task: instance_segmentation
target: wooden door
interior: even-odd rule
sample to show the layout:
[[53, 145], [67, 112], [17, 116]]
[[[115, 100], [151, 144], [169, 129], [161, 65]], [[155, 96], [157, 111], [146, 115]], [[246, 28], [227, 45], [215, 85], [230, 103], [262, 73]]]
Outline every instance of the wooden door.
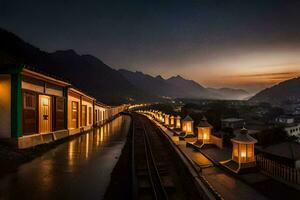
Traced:
[[40, 95], [39, 98], [39, 132], [42, 133], [46, 133], [51, 131], [51, 97], [44, 95]]

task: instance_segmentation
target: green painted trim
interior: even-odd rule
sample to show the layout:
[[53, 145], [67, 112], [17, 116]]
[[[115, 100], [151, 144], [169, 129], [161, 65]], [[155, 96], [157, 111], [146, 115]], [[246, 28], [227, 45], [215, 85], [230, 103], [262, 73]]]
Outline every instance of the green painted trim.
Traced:
[[21, 73], [13, 73], [15, 74], [11, 74], [11, 135], [13, 138], [17, 138], [21, 136], [22, 136], [23, 131], [22, 128], [22, 91], [21, 87], [22, 81], [22, 77]]

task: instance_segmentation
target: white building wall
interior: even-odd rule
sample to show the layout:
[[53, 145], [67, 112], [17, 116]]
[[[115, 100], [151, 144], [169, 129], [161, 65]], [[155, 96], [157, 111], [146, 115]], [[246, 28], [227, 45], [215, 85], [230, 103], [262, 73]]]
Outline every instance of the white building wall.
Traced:
[[287, 127], [286, 126], [285, 131], [289, 134], [287, 135], [294, 136], [300, 137], [300, 124], [297, 125], [289, 127]]
[[10, 138], [11, 136], [11, 76], [9, 75], [0, 75], [0, 138]]
[[294, 119], [292, 118], [279, 118], [277, 119], [279, 123], [290, 124], [294, 123]]

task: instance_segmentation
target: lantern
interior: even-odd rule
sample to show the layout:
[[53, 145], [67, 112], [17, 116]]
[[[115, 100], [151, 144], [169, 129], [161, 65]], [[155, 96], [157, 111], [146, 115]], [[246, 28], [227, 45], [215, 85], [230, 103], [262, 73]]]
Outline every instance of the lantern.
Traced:
[[206, 143], [210, 143], [210, 139], [211, 133], [212, 128], [213, 128], [211, 124], [208, 123], [206, 117], [203, 116], [203, 117], [200, 121], [197, 127], [198, 131], [198, 141], [202, 142], [203, 144]]
[[248, 134], [248, 130], [246, 128], [242, 128], [240, 132], [236, 137], [231, 139], [233, 145], [232, 156], [232, 160], [239, 164], [239, 165], [247, 163], [255, 162], [254, 148], [254, 144], [257, 143], [257, 140], [252, 137]]
[[164, 121], [165, 125], [169, 125], [169, 115], [166, 114], [165, 116], [165, 120]]
[[174, 116], [170, 116], [170, 127], [174, 128], [175, 121]]
[[161, 122], [164, 123], [165, 119], [164, 114], [163, 112], [161, 115]]
[[191, 134], [193, 134], [193, 124], [194, 122], [192, 118], [188, 115], [182, 120], [182, 130], [185, 134], [186, 132], [186, 135]]
[[181, 127], [181, 117], [179, 116], [176, 117], [175, 127], [176, 129], [180, 129]]

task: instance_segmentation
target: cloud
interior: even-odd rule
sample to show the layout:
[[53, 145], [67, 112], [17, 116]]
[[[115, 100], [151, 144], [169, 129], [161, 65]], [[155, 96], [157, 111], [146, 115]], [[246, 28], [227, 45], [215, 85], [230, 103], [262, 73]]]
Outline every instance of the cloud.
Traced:
[[269, 79], [286, 79], [294, 77], [300, 74], [300, 71], [295, 71], [291, 72], [285, 72], [269, 73], [265, 73], [249, 74], [244, 74], [240, 75], [230, 76], [228, 77], [243, 78], [257, 78], [262, 79], [260, 78]]
[[223, 84], [231, 87], [242, 88], [252, 91], [257, 91], [263, 88], [272, 86], [280, 82], [300, 76], [300, 71], [291, 71], [289, 72], [285, 72], [265, 73], [241, 74], [237, 75], [223, 76], [221, 80], [217, 81], [217, 84]]

